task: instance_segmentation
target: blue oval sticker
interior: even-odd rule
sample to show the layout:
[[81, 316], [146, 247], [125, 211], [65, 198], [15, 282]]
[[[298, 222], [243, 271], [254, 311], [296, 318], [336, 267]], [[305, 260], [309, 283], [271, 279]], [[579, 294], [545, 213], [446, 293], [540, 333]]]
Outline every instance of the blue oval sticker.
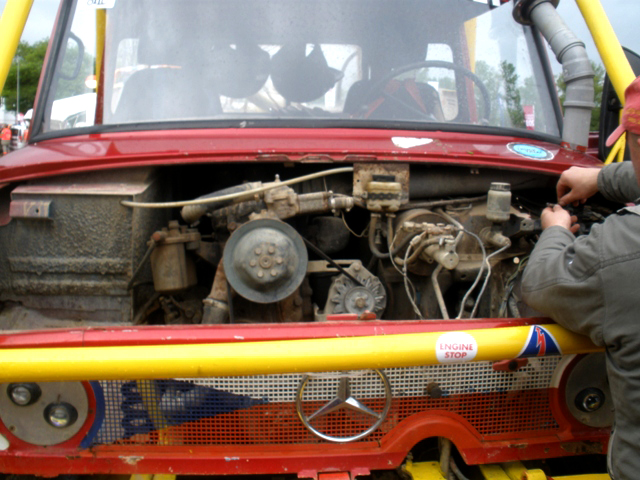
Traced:
[[553, 159], [553, 154], [549, 151], [543, 148], [528, 144], [515, 143], [511, 143], [507, 145], [508, 149], [514, 153], [529, 158], [539, 160], [549, 160]]

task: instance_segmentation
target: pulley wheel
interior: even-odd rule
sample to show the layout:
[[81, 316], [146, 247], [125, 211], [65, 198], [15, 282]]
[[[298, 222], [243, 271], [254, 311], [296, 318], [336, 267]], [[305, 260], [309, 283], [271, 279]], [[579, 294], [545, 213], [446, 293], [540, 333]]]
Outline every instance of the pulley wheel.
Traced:
[[272, 219], [259, 219], [244, 224], [231, 235], [224, 250], [223, 261], [225, 272], [229, 283], [238, 294], [250, 301], [263, 304], [277, 302], [293, 294], [303, 281], [307, 271], [308, 255], [303, 240], [293, 227], [281, 221]]

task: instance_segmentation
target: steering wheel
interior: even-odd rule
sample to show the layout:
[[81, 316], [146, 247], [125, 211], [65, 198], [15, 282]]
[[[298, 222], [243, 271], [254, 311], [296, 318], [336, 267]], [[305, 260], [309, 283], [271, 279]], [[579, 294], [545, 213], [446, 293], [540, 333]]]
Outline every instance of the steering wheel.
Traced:
[[389, 94], [384, 91], [385, 86], [392, 80], [403, 73], [424, 68], [441, 68], [450, 69], [472, 80], [480, 91], [483, 102], [483, 111], [481, 117], [483, 123], [488, 123], [491, 111], [491, 107], [489, 91], [483, 82], [478, 76], [468, 69], [459, 65], [447, 61], [435, 60], [427, 60], [405, 65], [401, 67], [394, 69], [374, 83], [369, 89], [362, 102], [363, 107], [367, 105], [375, 99], [381, 96], [394, 102], [399, 103], [403, 106], [411, 108], [411, 110], [433, 121], [432, 116], [408, 104], [402, 100]]

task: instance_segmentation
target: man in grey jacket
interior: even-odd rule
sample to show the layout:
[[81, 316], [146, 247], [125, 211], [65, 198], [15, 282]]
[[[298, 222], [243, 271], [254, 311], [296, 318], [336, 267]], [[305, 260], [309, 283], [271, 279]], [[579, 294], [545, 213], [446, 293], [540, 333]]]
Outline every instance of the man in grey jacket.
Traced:
[[[557, 186], [559, 204], [542, 212], [541, 219], [543, 231], [524, 272], [522, 292], [525, 302], [572, 331], [589, 336], [595, 344], [606, 348], [607, 369], [615, 412], [616, 427], [609, 444], [609, 471], [614, 480], [634, 480], [640, 478], [640, 204], [640, 81], [640, 76], [627, 88], [621, 126], [606, 140], [609, 146], [626, 130], [632, 161], [605, 166], [601, 169], [572, 167], [562, 174]], [[563, 205], [582, 203], [599, 191], [607, 198], [622, 203], [630, 204], [607, 218], [603, 224], [593, 226], [589, 234], [576, 238], [577, 225]]]

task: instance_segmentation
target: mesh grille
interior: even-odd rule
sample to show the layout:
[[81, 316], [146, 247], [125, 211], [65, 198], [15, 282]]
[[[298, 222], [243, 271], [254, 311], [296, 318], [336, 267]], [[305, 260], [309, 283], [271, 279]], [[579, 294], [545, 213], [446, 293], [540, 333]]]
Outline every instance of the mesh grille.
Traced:
[[[105, 419], [92, 444], [224, 445], [229, 444], [310, 444], [324, 442], [306, 429], [298, 417], [295, 404], [297, 390], [304, 376], [299, 374], [261, 376], [101, 382], [105, 400]], [[431, 410], [443, 410], [460, 415], [484, 436], [554, 430], [558, 428], [549, 406], [548, 390], [552, 375], [561, 357], [531, 358], [527, 366], [513, 373], [494, 371], [490, 362], [385, 369], [393, 394], [391, 409], [381, 426], [366, 441], [380, 439], [401, 421], [414, 414]], [[334, 399], [342, 378], [348, 377], [349, 393], [374, 412], [381, 412], [385, 404], [384, 384], [373, 371], [311, 374], [303, 394], [303, 413], [310, 415]], [[357, 435], [371, 426], [377, 418], [358, 410], [342, 409], [311, 420], [312, 426], [327, 435], [341, 437]], [[437, 385], [443, 394], [441, 398], [432, 398], [426, 394], [428, 386]]]

